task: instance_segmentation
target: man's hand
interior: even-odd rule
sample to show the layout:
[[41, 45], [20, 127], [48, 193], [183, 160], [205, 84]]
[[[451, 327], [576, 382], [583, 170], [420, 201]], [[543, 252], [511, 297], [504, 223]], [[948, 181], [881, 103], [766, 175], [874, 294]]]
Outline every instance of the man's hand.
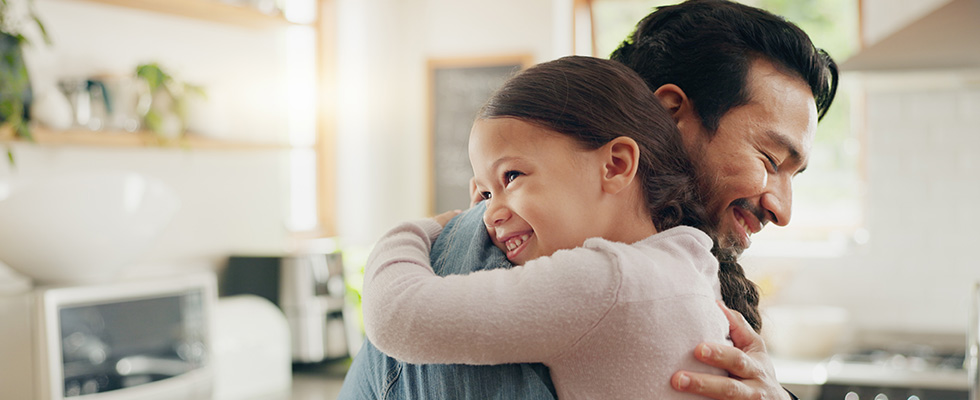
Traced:
[[697, 394], [720, 400], [730, 400], [791, 399], [789, 393], [783, 389], [777, 381], [772, 363], [766, 351], [765, 344], [761, 336], [756, 333], [739, 313], [729, 309], [719, 302], [729, 321], [731, 338], [735, 347], [714, 343], [700, 343], [695, 350], [695, 357], [700, 361], [711, 366], [723, 369], [729, 372], [729, 377], [679, 371], [672, 376], [671, 384], [675, 390]]

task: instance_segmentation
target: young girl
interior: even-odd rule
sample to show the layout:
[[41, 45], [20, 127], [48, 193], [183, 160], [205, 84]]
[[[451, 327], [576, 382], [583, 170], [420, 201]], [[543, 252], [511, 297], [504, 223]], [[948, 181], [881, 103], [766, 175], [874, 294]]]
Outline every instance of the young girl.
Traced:
[[[429, 264], [429, 248], [452, 214], [399, 226], [381, 238], [367, 265], [363, 300], [366, 334], [384, 352], [405, 362], [487, 364], [541, 362], [549, 366], [559, 399], [597, 399], [680, 398], [691, 396], [673, 391], [668, 381], [675, 370], [721, 373], [695, 361], [690, 350], [703, 341], [727, 342], [728, 322], [715, 301], [722, 299], [712, 237], [692, 226], [706, 229], [706, 218], [697, 193], [693, 168], [673, 121], [639, 76], [617, 62], [585, 57], [567, 57], [535, 66], [509, 80], [485, 105], [471, 131], [469, 153], [478, 191], [486, 201], [484, 220], [491, 239], [517, 267], [443, 277], [434, 274]], [[747, 304], [754, 311], [754, 300], [728, 303]]]

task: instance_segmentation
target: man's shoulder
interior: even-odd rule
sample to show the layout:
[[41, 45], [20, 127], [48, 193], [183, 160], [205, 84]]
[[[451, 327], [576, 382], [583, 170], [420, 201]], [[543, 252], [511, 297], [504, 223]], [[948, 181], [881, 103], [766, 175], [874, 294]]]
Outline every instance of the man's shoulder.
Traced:
[[483, 366], [430, 364], [422, 365], [404, 363], [384, 354], [365, 339], [364, 345], [357, 354], [345, 379], [339, 398], [343, 400], [366, 400], [382, 398], [392, 400], [441, 400], [445, 399], [478, 400], [490, 399], [505, 400], [518, 399], [541, 400], [553, 400], [557, 398], [548, 368], [542, 364], [512, 364]]
[[453, 218], [446, 226], [433, 244], [430, 255], [432, 268], [437, 274], [442, 276], [458, 274], [466, 274], [485, 269], [508, 268], [512, 266], [507, 260], [503, 252], [492, 243], [483, 222], [483, 213], [485, 209], [485, 204], [481, 203]]

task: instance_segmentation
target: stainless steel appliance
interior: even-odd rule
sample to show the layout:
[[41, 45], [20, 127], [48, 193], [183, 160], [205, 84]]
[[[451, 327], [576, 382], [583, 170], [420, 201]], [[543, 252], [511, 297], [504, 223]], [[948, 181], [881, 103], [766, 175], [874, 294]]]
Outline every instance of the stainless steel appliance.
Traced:
[[90, 400], [135, 399], [209, 399], [212, 391], [211, 341], [210, 316], [216, 296], [216, 284], [213, 274], [188, 275], [95, 285], [30, 288], [23, 292], [0, 295], [0, 376], [3, 398], [20, 399], [59, 400], [78, 397]]
[[825, 400], [967, 400], [969, 392], [967, 372], [964, 368], [964, 353], [960, 352], [949, 353], [937, 352], [927, 346], [912, 346], [907, 348], [875, 349], [833, 356], [826, 364], [827, 380], [820, 389], [820, 399]]
[[351, 350], [359, 348], [360, 331], [345, 300], [345, 285], [341, 252], [336, 251], [322, 252], [313, 251], [300, 254], [269, 256], [231, 256], [220, 282], [220, 294], [224, 296], [251, 294], [263, 297], [275, 304], [282, 310], [290, 327], [292, 358], [294, 362], [309, 363], [351, 356]]

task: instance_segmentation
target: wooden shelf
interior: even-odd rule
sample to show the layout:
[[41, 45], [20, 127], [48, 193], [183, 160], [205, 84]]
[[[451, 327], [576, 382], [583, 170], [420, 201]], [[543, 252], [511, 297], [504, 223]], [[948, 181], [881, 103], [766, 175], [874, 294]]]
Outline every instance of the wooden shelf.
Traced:
[[80, 146], [103, 147], [156, 147], [224, 150], [284, 150], [292, 147], [285, 144], [261, 143], [223, 140], [192, 135], [187, 135], [182, 138], [170, 141], [163, 141], [150, 132], [96, 131], [81, 129], [62, 131], [55, 131], [41, 127], [32, 127], [32, 133], [36, 144], [48, 146]]
[[234, 25], [249, 28], [260, 29], [293, 25], [300, 25], [288, 21], [281, 15], [271, 15], [263, 13], [256, 9], [231, 4], [223, 3], [218, 0], [74, 0], [95, 3], [99, 3], [141, 10]]

